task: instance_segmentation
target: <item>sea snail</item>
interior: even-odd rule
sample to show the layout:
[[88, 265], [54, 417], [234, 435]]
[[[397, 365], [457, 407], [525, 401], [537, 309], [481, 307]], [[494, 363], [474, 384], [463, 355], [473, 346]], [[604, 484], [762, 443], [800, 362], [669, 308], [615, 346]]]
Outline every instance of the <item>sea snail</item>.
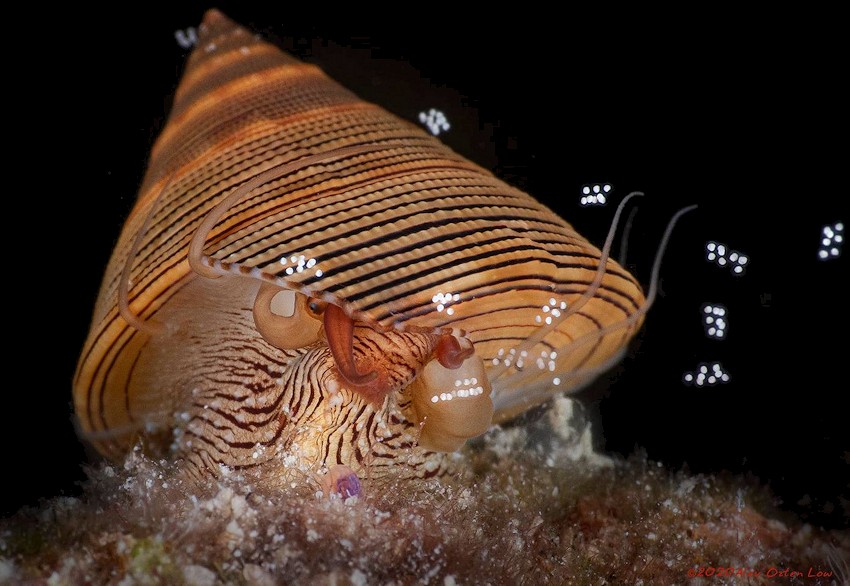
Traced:
[[107, 457], [118, 459], [139, 442], [148, 450], [174, 458], [193, 476], [216, 475], [222, 466], [268, 470], [281, 479], [292, 466], [318, 471], [341, 465], [376, 476], [392, 472], [415, 478], [443, 474], [449, 466], [445, 453], [458, 450], [465, 441], [559, 393], [581, 387], [617, 359], [640, 326], [649, 302], [635, 278], [542, 204], [465, 159], [419, 128], [352, 94], [312, 65], [302, 63], [211, 9], [205, 16], [165, 127], [154, 146], [139, 196], [110, 259], [74, 381], [74, 404], [82, 435]]

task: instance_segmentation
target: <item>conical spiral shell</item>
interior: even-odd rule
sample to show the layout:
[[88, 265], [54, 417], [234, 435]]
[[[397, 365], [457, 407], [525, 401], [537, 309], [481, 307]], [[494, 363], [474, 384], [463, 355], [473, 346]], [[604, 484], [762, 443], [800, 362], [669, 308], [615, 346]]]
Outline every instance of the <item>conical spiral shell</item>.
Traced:
[[[493, 388], [497, 420], [540, 402], [548, 393], [577, 387], [620, 352], [642, 321], [633, 318], [645, 300], [635, 279], [541, 203], [449, 149], [436, 138], [374, 104], [364, 102], [315, 67], [296, 60], [213, 10], [205, 15], [198, 44], [188, 61], [166, 126], [156, 142], [138, 199], [110, 260], [75, 379], [74, 400], [81, 428], [102, 452], [116, 457], [128, 448], [151, 411], [189, 409], [189, 397], [135, 383], [140, 355], [156, 339], [126, 319], [128, 313], [144, 323], [168, 326], [169, 307], [201, 277], [189, 262], [193, 239], [202, 245], [202, 256], [209, 271], [269, 282], [338, 304], [353, 318], [377, 329], [416, 332], [450, 331], [468, 338], [488, 369], [499, 369]], [[288, 162], [291, 170], [229, 201], [242, 185]], [[212, 331], [210, 336], [232, 336], [233, 353], [250, 342], [243, 333]], [[599, 274], [602, 280], [566, 319], [560, 319], [589, 289]], [[126, 279], [127, 313], [121, 312], [122, 282]]]

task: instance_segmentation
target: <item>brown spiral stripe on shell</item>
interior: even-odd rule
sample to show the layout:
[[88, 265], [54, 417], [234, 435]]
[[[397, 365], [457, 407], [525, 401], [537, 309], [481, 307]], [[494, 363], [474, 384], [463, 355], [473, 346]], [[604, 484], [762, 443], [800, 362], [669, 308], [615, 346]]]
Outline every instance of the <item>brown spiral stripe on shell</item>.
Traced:
[[[220, 201], [253, 177], [283, 163], [345, 147], [370, 146], [360, 154], [306, 166], [259, 187], [232, 205], [205, 237], [205, 253], [217, 269], [257, 280], [278, 281], [293, 289], [335, 301], [355, 318], [380, 330], [420, 332], [448, 328], [465, 332], [487, 363], [540, 328], [535, 319], [550, 298], [574, 301], [589, 287], [600, 263], [600, 251], [542, 204], [465, 159], [419, 128], [352, 94], [312, 66], [294, 59], [212, 10], [205, 15], [198, 46], [189, 58], [167, 125], [155, 144], [139, 197], [109, 262], [74, 382], [75, 409], [83, 431], [103, 454], [118, 458], [147, 424], [166, 425], [179, 413], [180, 442], [190, 442], [196, 468], [263, 462], [256, 448], [315, 427], [317, 451], [325, 459], [351, 453], [389, 466], [415, 438], [398, 410], [387, 441], [373, 442], [382, 418], [352, 398], [344, 409], [327, 415], [323, 387], [328, 358], [319, 348], [282, 352], [267, 346], [257, 335], [242, 297], [208, 302], [233, 319], [213, 319], [209, 331], [224, 332], [220, 345], [202, 340], [188, 340], [206, 350], [168, 368], [197, 369], [196, 379], [139, 365], [151, 363], [157, 337], [129, 326], [118, 310], [119, 282], [129, 261], [129, 305], [132, 313], [151, 323], [169, 324], [170, 305], [184, 303], [189, 296], [215, 295], [215, 279], [204, 285], [188, 265], [187, 248], [200, 224]], [[529, 352], [554, 351], [632, 315], [645, 299], [633, 276], [609, 259], [600, 286], [588, 303], [550, 332]], [[638, 321], [557, 357], [559, 373], [600, 365], [616, 353], [641, 325]], [[451, 313], [435, 310], [435, 291], [458, 296]], [[530, 385], [538, 384], [552, 373], [544, 369], [523, 379]], [[286, 430], [287, 409], [306, 427]], [[349, 424], [321, 428], [329, 417]], [[138, 240], [137, 255], [127, 258]], [[168, 383], [185, 390], [163, 389]]]

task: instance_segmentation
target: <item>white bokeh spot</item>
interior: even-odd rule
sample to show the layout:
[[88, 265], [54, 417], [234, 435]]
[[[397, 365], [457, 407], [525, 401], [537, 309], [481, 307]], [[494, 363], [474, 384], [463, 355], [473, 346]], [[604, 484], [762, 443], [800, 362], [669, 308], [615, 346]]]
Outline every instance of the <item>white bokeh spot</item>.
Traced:
[[284, 271], [287, 276], [291, 276], [295, 274], [299, 274], [312, 271], [314, 276], [318, 278], [323, 276], [323, 271], [319, 268], [319, 264], [315, 258], [310, 258], [302, 254], [284, 255], [278, 262], [285, 267]]
[[454, 303], [460, 301], [460, 295], [456, 293], [445, 293], [439, 291], [432, 296], [432, 301], [436, 310], [441, 313], [444, 312], [448, 315], [454, 315], [455, 309], [450, 306]]
[[728, 332], [728, 319], [727, 315], [728, 311], [726, 307], [720, 304], [712, 304], [706, 303], [701, 306], [702, 320], [706, 336], [713, 339], [720, 340], [725, 339]]
[[691, 372], [685, 372], [683, 375], [683, 383], [688, 386], [704, 387], [727, 383], [731, 378], [720, 362], [712, 362], [710, 363], [699, 363], [695, 371]]
[[430, 108], [427, 112], [423, 111], [419, 113], [419, 121], [426, 126], [433, 135], [437, 136], [442, 132], [450, 130], [450, 124], [447, 118], [443, 112], [434, 108]]
[[194, 27], [190, 27], [183, 30], [176, 30], [174, 33], [175, 38], [179, 46], [184, 49], [188, 49], [196, 45], [198, 40], [197, 31]]
[[612, 185], [607, 183], [601, 184], [590, 184], [583, 186], [581, 191], [582, 195], [580, 199], [580, 204], [583, 206], [604, 206], [608, 200], [608, 195], [613, 189]]
[[706, 242], [706, 260], [713, 263], [722, 268], [729, 268], [733, 275], [739, 276], [743, 274], [749, 262], [749, 257], [741, 252], [733, 250], [729, 250], [725, 244], [720, 243], [713, 241]]
[[839, 257], [842, 249], [844, 236], [844, 226], [841, 221], [832, 225], [826, 225], [822, 227], [820, 245], [817, 253], [818, 259], [823, 261]]

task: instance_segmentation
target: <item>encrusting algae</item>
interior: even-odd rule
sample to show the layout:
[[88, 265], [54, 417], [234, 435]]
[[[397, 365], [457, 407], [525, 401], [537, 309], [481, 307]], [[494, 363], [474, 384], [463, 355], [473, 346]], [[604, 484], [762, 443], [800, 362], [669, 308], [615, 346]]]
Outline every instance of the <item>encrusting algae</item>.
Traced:
[[456, 457], [466, 459], [463, 475], [425, 481], [362, 478], [359, 497], [327, 496], [319, 480], [308, 477], [283, 489], [270, 490], [247, 476], [230, 470], [198, 491], [185, 486], [167, 462], [154, 461], [134, 450], [121, 468], [104, 464], [90, 469], [81, 498], [56, 498], [0, 522], [0, 583], [97, 584], [354, 584], [774, 584], [843, 585], [850, 575], [850, 532], [818, 530], [778, 510], [770, 493], [753, 480], [673, 472], [638, 455], [626, 460], [611, 459], [591, 451], [589, 427], [573, 400], [557, 399], [543, 418], [521, 427], [495, 428]]

